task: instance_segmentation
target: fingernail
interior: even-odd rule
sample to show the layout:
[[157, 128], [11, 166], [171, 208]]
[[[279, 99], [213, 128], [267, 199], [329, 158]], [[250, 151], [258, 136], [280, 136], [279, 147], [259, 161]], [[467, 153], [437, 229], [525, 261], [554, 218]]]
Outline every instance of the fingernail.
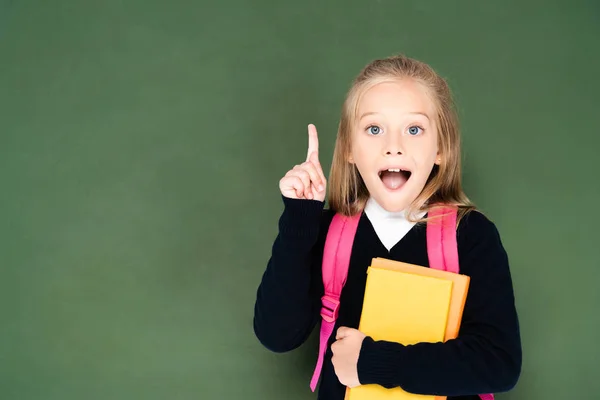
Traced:
[[318, 189], [321, 193], [324, 189], [324, 186], [323, 185], [319, 185]]

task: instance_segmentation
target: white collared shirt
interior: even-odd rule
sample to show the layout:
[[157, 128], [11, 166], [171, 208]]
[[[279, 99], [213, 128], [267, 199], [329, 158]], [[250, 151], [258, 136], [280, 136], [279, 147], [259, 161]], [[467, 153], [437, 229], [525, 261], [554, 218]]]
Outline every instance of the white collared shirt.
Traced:
[[[389, 212], [379, 205], [373, 198], [369, 198], [365, 207], [364, 212], [370, 221], [375, 231], [383, 245], [389, 250], [395, 245], [411, 230], [415, 223], [407, 220], [405, 211], [395, 212]], [[425, 212], [417, 214], [419, 219], [424, 216]]]

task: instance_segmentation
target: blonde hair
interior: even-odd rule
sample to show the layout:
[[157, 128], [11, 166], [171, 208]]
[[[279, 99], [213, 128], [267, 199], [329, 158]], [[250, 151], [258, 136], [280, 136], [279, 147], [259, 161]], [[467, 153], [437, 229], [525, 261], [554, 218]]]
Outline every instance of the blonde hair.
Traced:
[[329, 182], [329, 205], [332, 210], [347, 216], [353, 215], [362, 211], [369, 196], [368, 190], [355, 165], [348, 161], [348, 157], [351, 153], [351, 132], [357, 117], [358, 105], [362, 96], [369, 88], [386, 81], [402, 79], [411, 79], [423, 85], [434, 103], [436, 112], [436, 124], [438, 128], [438, 146], [442, 161], [439, 166], [435, 165], [423, 190], [406, 211], [407, 217], [416, 222], [422, 222], [427, 220], [413, 218], [419, 212], [427, 212], [438, 203], [458, 207], [458, 220], [469, 211], [475, 208], [463, 191], [461, 180], [461, 158], [459, 125], [453, 99], [447, 83], [427, 64], [402, 55], [376, 60], [367, 65], [354, 80], [343, 104], [330, 173]]

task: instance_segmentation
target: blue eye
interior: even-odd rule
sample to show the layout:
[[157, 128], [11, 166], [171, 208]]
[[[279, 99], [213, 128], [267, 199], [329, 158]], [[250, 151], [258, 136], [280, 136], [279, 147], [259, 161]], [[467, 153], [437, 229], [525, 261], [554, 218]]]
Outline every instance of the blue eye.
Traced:
[[381, 128], [380, 128], [377, 126], [370, 126], [368, 129], [369, 133], [373, 135], [377, 135], [381, 133]]
[[408, 133], [411, 135], [416, 135], [420, 133], [419, 130], [423, 131], [421, 130], [423, 129], [417, 126], [411, 126], [410, 128], [409, 126]]

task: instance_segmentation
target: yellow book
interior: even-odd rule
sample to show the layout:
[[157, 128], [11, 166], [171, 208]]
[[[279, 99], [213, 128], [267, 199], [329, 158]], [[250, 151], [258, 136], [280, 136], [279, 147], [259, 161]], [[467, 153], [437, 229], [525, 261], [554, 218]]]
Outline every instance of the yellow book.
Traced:
[[451, 301], [446, 329], [445, 340], [457, 338], [460, 327], [463, 311], [467, 296], [470, 280], [469, 276], [420, 266], [382, 258], [373, 258], [371, 266], [373, 267], [433, 277], [450, 280], [453, 282]]
[[[461, 275], [379, 258], [376, 258], [368, 269], [368, 274], [359, 330], [375, 340], [383, 340], [397, 342], [408, 345], [423, 342], [441, 342], [456, 335], [460, 321], [468, 284], [468, 277]], [[345, 400], [439, 400], [445, 397], [411, 394], [399, 388], [387, 389], [377, 385], [363, 385], [352, 389], [347, 389]]]

